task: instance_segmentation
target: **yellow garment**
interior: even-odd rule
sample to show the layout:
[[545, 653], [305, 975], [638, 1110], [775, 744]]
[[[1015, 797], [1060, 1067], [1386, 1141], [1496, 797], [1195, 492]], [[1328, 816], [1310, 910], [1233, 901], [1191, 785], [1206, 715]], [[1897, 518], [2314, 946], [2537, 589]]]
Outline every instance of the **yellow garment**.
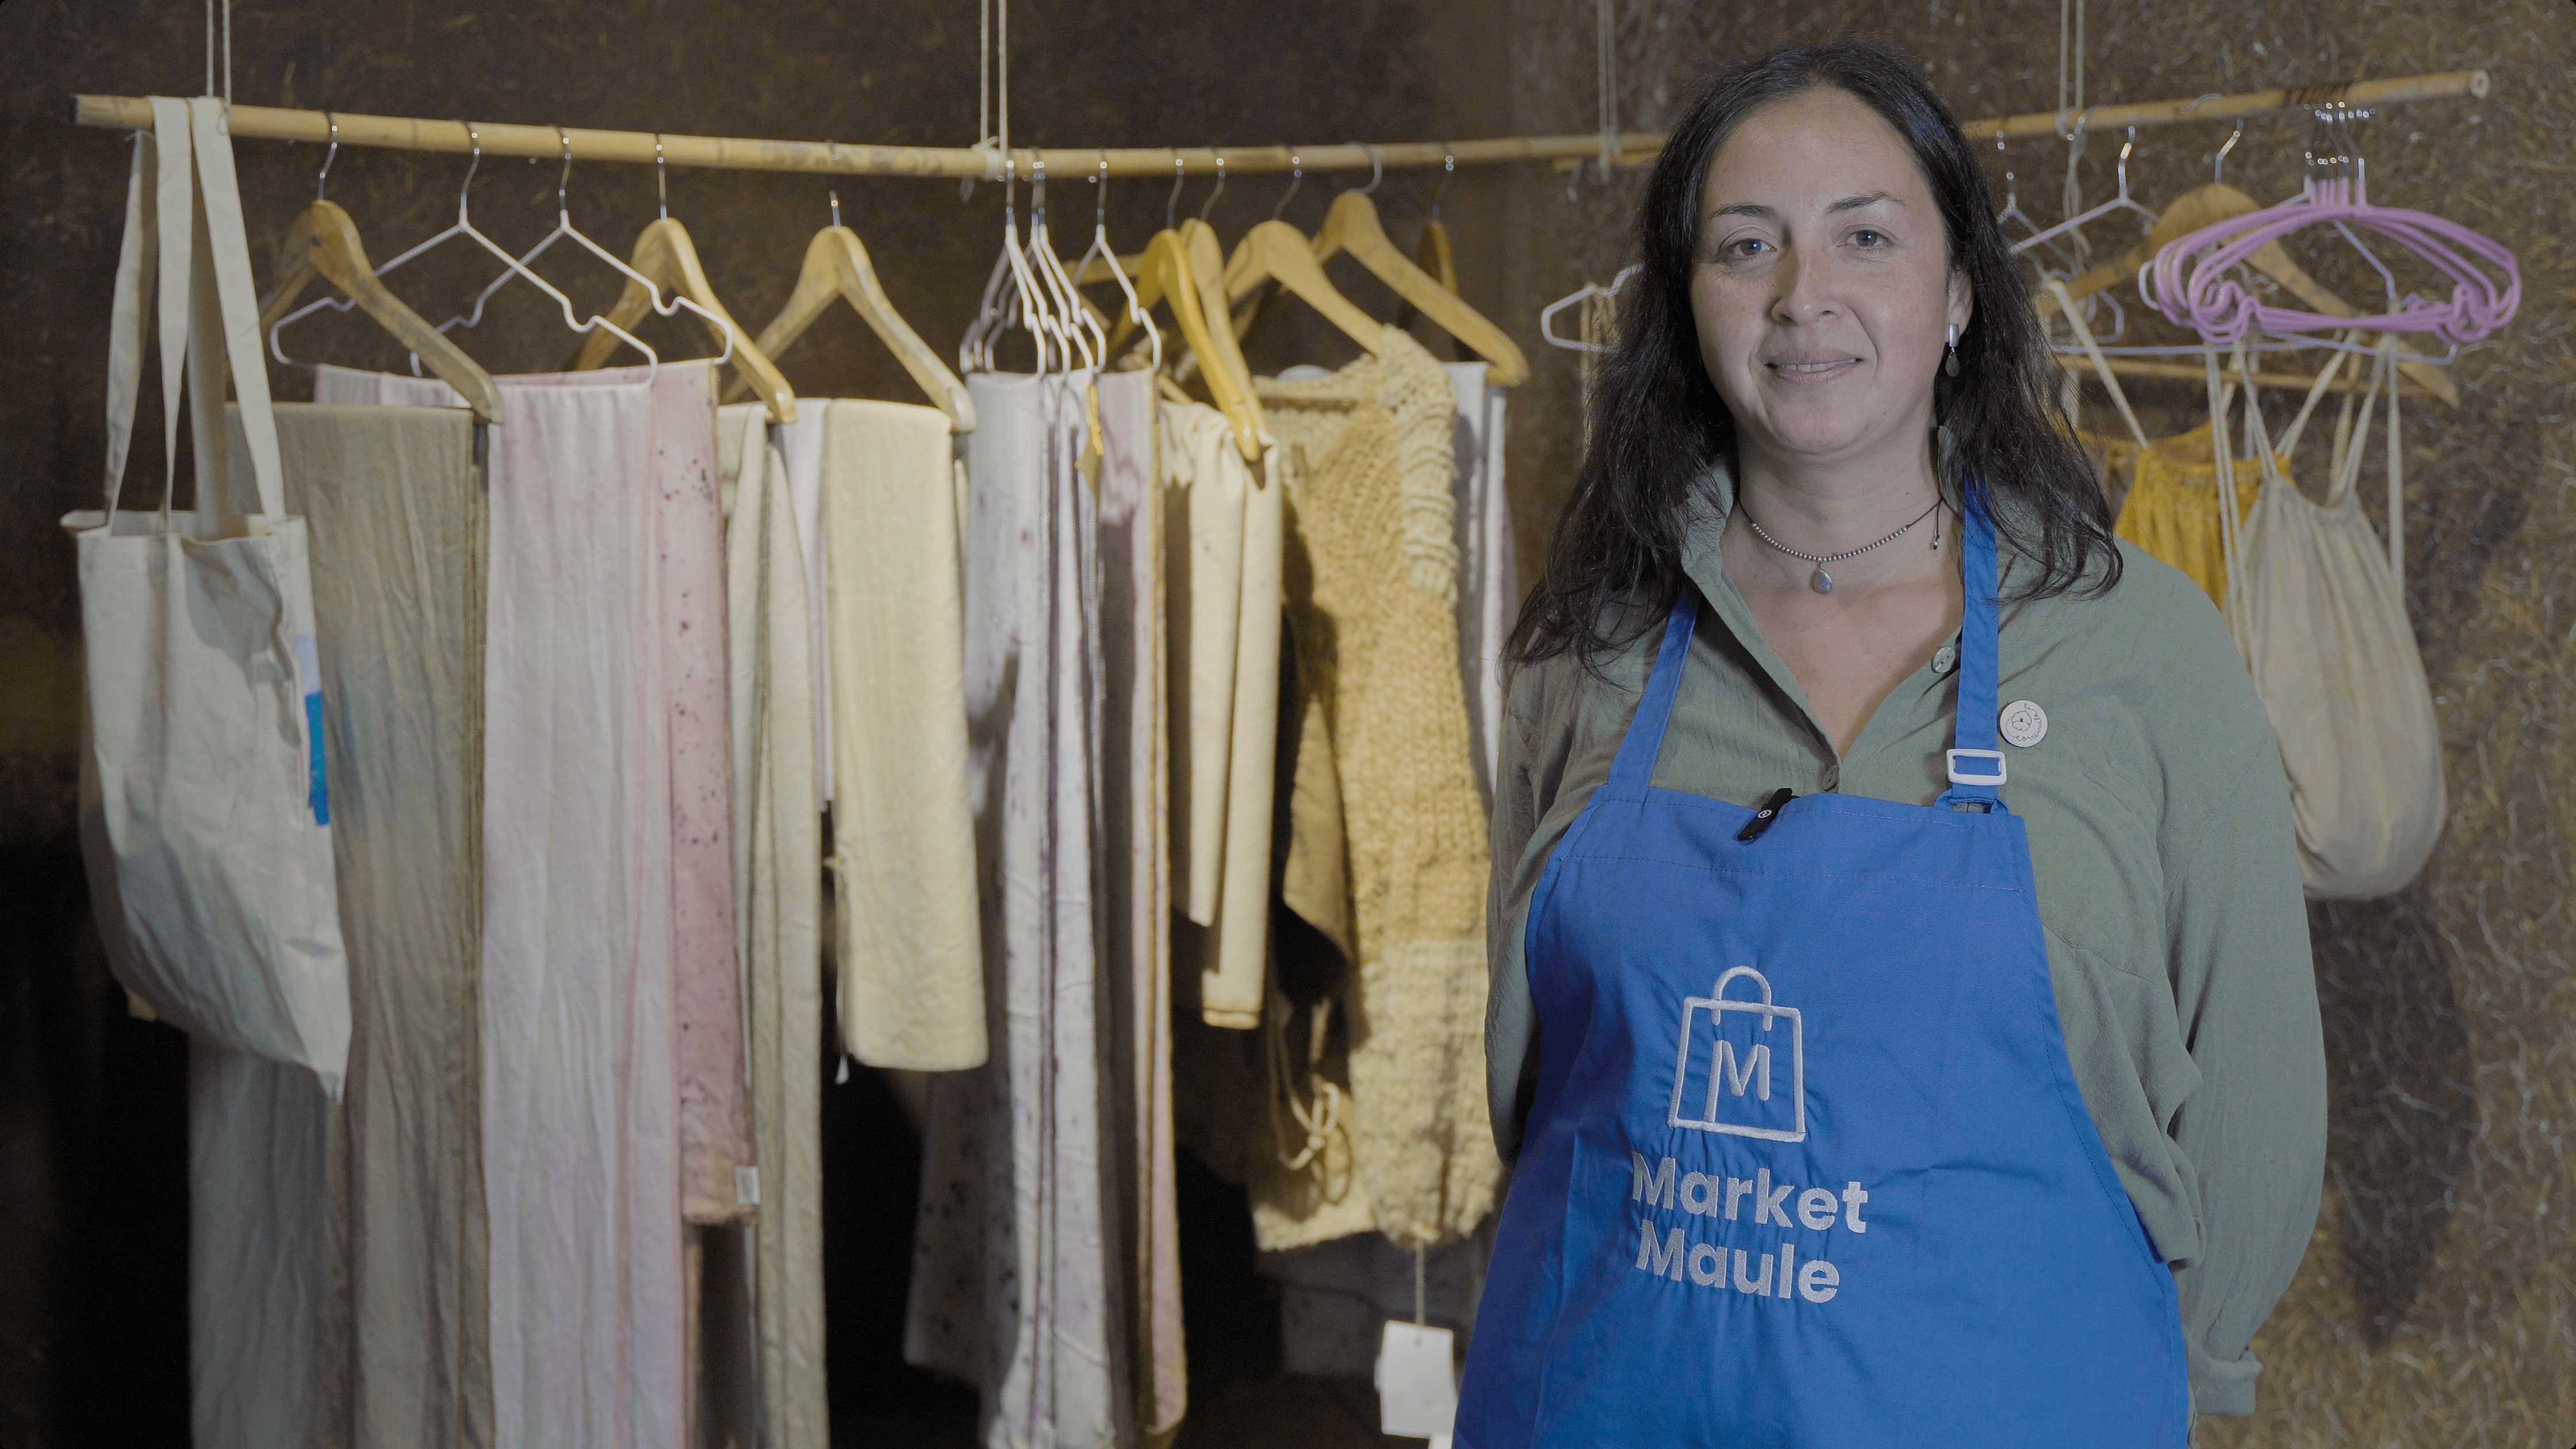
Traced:
[[[1451, 443], [1455, 399], [1446, 371], [1407, 335], [1388, 328], [1377, 353], [1319, 381], [1258, 384], [1279, 448], [1289, 516], [1285, 590], [1301, 704], [1297, 724], [1331, 768], [1310, 773], [1303, 743], [1291, 799], [1291, 839], [1336, 833], [1346, 849], [1352, 965], [1335, 995], [1348, 1046], [1349, 1098], [1338, 1106], [1349, 1135], [1354, 1197], [1364, 1191], [1375, 1228], [1403, 1247], [1425, 1247], [1463, 1237], [1491, 1208], [1499, 1173], [1483, 1091], [1484, 911], [1489, 855], [1457, 654], [1457, 545]], [[1323, 1204], [1281, 1197], [1275, 1169], [1254, 1181], [1256, 1236], [1270, 1249], [1333, 1235], [1306, 1222]], [[1342, 929], [1338, 913], [1298, 899], [1334, 869], [1308, 870], [1291, 844], [1290, 905], [1328, 935]], [[1288, 1046], [1295, 1079], [1331, 1051], [1311, 1038]], [[1310, 814], [1337, 793], [1340, 830]]]
[[[2134, 478], [2114, 531], [2156, 558], [2185, 572], [2217, 603], [2224, 607], [2226, 579], [2216, 467], [2212, 452], [2211, 425], [2206, 423], [2185, 433], [2156, 441], [2138, 455]], [[2262, 460], [2248, 456], [2234, 461], [2235, 485], [2240, 522], [2251, 509], [2262, 480]], [[2287, 478], [2289, 457], [2275, 454], [2275, 467]]]

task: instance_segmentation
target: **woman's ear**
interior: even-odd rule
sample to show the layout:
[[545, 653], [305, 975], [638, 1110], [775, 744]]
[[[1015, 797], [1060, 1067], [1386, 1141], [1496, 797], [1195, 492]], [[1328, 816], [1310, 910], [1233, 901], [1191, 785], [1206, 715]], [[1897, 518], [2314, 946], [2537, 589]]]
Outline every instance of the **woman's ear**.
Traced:
[[1949, 275], [1946, 290], [1946, 321], [1964, 334], [1968, 328], [1974, 314], [1974, 294], [1964, 269], [1954, 268]]

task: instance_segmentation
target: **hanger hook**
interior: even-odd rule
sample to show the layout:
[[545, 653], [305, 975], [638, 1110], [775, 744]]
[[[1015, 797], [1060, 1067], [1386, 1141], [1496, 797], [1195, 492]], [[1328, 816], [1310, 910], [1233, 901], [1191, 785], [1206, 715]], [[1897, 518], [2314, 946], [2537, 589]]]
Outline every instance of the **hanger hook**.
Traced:
[[[842, 224], [836, 186], [827, 190], [833, 228], [839, 228]], [[827, 165], [837, 170], [837, 141], [827, 140]]]
[[1185, 159], [1176, 149], [1172, 157], [1175, 170], [1174, 184], [1167, 198], [1166, 231], [1173, 230], [1176, 225], [1176, 204], [1185, 181]]
[[1097, 189], [1095, 193], [1095, 221], [1096, 231], [1105, 232], [1105, 201], [1109, 177], [1109, 169], [1106, 158], [1098, 158], [1098, 170], [1092, 180]]
[[666, 167], [662, 135], [656, 132], [655, 137], [657, 195], [659, 214], [662, 219], [668, 219]]
[[2129, 126], [2118, 155], [2117, 165], [2118, 195], [2124, 198], [2128, 196], [2127, 165], [2135, 144], [2135, 126]]
[[1292, 144], [1292, 184], [1282, 195], [1274, 207], [1271, 220], [1279, 220], [1288, 201], [1302, 185], [1302, 158]]
[[1033, 148], [1033, 187], [1032, 224], [1034, 231], [1045, 231], [1045, 205], [1046, 165], [1042, 149]]
[[2244, 119], [2240, 117], [2236, 121], [2234, 129], [2230, 136], [2217, 152], [2213, 164], [2213, 184], [2223, 184], [2223, 170], [2225, 158], [2241, 140], [2245, 127]]
[[324, 113], [329, 129], [329, 147], [324, 161], [317, 175], [316, 201], [320, 201], [326, 198], [328, 174], [335, 159], [338, 145], [336, 117], [326, 109]]
[[1221, 151], [1213, 147], [1209, 147], [1216, 157], [1217, 173], [1216, 185], [1204, 202], [1198, 214], [1198, 219], [1204, 223], [1216, 199], [1221, 195], [1226, 183], [1225, 159]]
[[1371, 181], [1365, 186], [1356, 189], [1358, 195], [1371, 195], [1378, 189], [1383, 177], [1382, 163], [1376, 146], [1366, 142], [1353, 142], [1348, 143], [1359, 147], [1369, 156], [1372, 169]]
[[1444, 143], [1444, 159], [1443, 174], [1440, 184], [1435, 190], [1430, 211], [1431, 219], [1435, 221], [1440, 220], [1440, 208], [1441, 200], [1450, 182], [1454, 177], [1455, 163], [1454, 152], [1449, 149], [1448, 143]]
[[561, 146], [561, 170], [558, 183], [558, 203], [559, 219], [568, 216], [567, 194], [569, 173], [572, 162], [572, 149], [566, 129], [558, 124], [556, 128]]
[[460, 189], [460, 219], [465, 215], [471, 183], [479, 167], [481, 150], [478, 133], [470, 120], [460, 122], [468, 133], [471, 155], [468, 172]]
[[2082, 109], [2076, 117], [2071, 132], [2059, 131], [2059, 138], [2071, 144], [2081, 140], [2085, 133], [2088, 120], [2093, 111], [2100, 108], [2099, 104]]

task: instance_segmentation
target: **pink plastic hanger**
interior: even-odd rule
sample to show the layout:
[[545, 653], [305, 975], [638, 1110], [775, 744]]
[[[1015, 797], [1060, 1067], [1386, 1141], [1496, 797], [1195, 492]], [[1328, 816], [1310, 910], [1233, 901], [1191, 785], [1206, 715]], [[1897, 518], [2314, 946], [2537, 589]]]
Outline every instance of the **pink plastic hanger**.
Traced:
[[[2162, 248], [2138, 277], [2140, 294], [2166, 316], [2212, 343], [2229, 344], [2253, 330], [2275, 333], [2314, 333], [2351, 329], [2432, 334], [2456, 346], [2484, 339], [2511, 318], [2520, 304], [2519, 268], [2509, 249], [2456, 222], [2417, 211], [2369, 204], [2363, 166], [2350, 141], [2351, 110], [2340, 104], [2317, 113], [2320, 128], [2337, 146], [2333, 156], [2311, 149], [2303, 195], [2285, 203], [2201, 229]], [[2305, 226], [2333, 224], [2380, 271], [2389, 295], [2390, 310], [2373, 316], [2341, 317], [2263, 304], [2228, 271], [2264, 244]], [[2351, 232], [2355, 226], [2396, 240], [2454, 280], [2450, 301], [2436, 302], [2412, 293], [2399, 300], [2393, 278]], [[2500, 284], [2463, 251], [2504, 274]]]

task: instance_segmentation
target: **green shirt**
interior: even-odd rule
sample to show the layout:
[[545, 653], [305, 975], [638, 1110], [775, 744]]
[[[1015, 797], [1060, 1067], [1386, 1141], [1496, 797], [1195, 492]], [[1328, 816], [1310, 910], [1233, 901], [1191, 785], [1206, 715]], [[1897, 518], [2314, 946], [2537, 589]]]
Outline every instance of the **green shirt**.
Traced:
[[[2177, 1277], [2196, 1405], [2201, 1412], [2251, 1414], [2258, 1371], [2249, 1340], [2294, 1275], [2317, 1217], [2324, 1159], [2326, 1098], [2321, 1034], [2288, 793], [2271, 725], [2218, 611], [2188, 577], [2123, 543], [2125, 577], [2109, 594], [2003, 604], [1997, 702], [2036, 701], [2047, 712], [2045, 735], [2025, 749], [2008, 743], [2007, 803], [2026, 825], [2057, 1009], [2072, 1067], [2099, 1134], [2148, 1234]], [[1689, 652], [1652, 785], [1752, 805], [1780, 787], [1931, 805], [1943, 789], [1955, 694], [1955, 642], [1938, 650], [1879, 704], [1846, 757], [1838, 759], [1791, 672], [1764, 640], [1719, 557], [1732, 480], [1719, 468], [1694, 509], [1682, 562], [1708, 606]], [[1606, 682], [1564, 656], [1524, 667], [1511, 685], [1492, 820], [1488, 1074], [1497, 1138], [1507, 1160], [1516, 1153], [1540, 1045], [1524, 967], [1527, 904], [1553, 849], [1607, 776], [1663, 631], [1656, 627], [1600, 666]], [[2008, 596], [2021, 561], [2002, 543]]]

